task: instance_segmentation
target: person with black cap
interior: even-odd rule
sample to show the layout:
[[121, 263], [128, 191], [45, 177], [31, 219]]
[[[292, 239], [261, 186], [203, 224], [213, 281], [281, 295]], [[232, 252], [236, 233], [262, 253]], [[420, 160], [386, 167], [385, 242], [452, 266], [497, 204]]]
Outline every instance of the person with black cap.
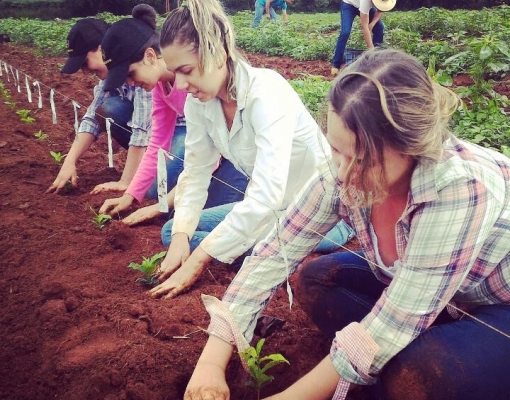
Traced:
[[[186, 133], [186, 125], [184, 115], [184, 104], [188, 93], [184, 90], [180, 90], [175, 87], [175, 74], [167, 70], [159, 45], [159, 35], [156, 31], [157, 13], [150, 5], [140, 4], [133, 8], [132, 18], [126, 18], [116, 22], [109, 28], [101, 44], [108, 72], [104, 83], [106, 90], [116, 87], [126, 81], [131, 84], [152, 92], [152, 132], [148, 147], [134, 177], [123, 196], [106, 200], [100, 209], [101, 213], [116, 214], [130, 207], [136, 199], [139, 203], [144, 197], [157, 198], [157, 158], [159, 149], [169, 150], [172, 157], [166, 161], [167, 176], [166, 181], [170, 191], [167, 196], [168, 207], [173, 208], [175, 188], [179, 174], [183, 171], [184, 145]], [[223, 160], [215, 175], [210, 185], [206, 208], [241, 200], [248, 181], [228, 160]], [[153, 204], [139, 209], [122, 220], [125, 224], [132, 225], [151, 219], [160, 215], [158, 204]]]
[[58, 192], [69, 182], [76, 188], [78, 178], [76, 165], [81, 156], [86, 152], [104, 129], [106, 118], [112, 118], [111, 131], [112, 137], [123, 147], [128, 150], [125, 166], [119, 182], [109, 182], [96, 186], [95, 192], [106, 190], [125, 190], [133, 177], [147, 147], [151, 131], [151, 94], [141, 89], [123, 82], [109, 91], [105, 89], [103, 80], [106, 76], [107, 69], [102, 57], [101, 42], [110, 25], [102, 20], [94, 18], [86, 18], [76, 22], [68, 34], [68, 58], [60, 72], [67, 74], [74, 74], [80, 69], [85, 73], [91, 73], [96, 75], [101, 79], [94, 89], [94, 98], [82, 120], [73, 143], [56, 178], [46, 192]]
[[344, 54], [348, 38], [349, 38], [354, 20], [356, 16], [360, 16], [360, 23], [363, 37], [368, 49], [372, 49], [376, 46], [383, 44], [384, 26], [382, 19], [384, 12], [389, 11], [395, 6], [397, 0], [342, 0], [340, 7], [341, 21], [340, 34], [337, 40], [336, 46], [333, 58], [331, 62], [331, 75], [336, 76], [341, 69], [345, 66]]

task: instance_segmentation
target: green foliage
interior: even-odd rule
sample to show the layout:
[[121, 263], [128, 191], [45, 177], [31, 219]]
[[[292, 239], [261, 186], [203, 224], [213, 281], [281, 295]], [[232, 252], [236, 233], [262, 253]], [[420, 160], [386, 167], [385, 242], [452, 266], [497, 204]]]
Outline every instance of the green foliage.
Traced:
[[[415, 11], [393, 11], [385, 14], [385, 46], [397, 48], [417, 57], [427, 68], [432, 79], [445, 86], [451, 86], [456, 75], [469, 74], [475, 83], [472, 87], [454, 89], [464, 100], [465, 106], [454, 115], [452, 129], [458, 135], [478, 143], [508, 152], [508, 99], [493, 94], [491, 79], [499, 79], [510, 71], [510, 51], [508, 41], [510, 34], [510, 8], [507, 4], [495, 7], [474, 10], [458, 9], [453, 11], [438, 7], [420, 8]], [[284, 23], [281, 17], [276, 21], [263, 20], [259, 28], [252, 30], [253, 12], [247, 10], [238, 12], [231, 16], [237, 38], [237, 45], [245, 51], [277, 56], [287, 56], [297, 60], [328, 60], [332, 57], [338, 35], [340, 19], [338, 11], [329, 13], [302, 14], [296, 13], [296, 9], [309, 7], [309, 2], [299, 0], [289, 9], [289, 21]], [[8, 34], [14, 42], [34, 44], [42, 55], [66, 55], [66, 35], [77, 19], [63, 20], [59, 23], [51, 21], [5, 18], [0, 20], [0, 31]], [[320, 121], [323, 117], [324, 99], [330, 84], [324, 78], [304, 75], [299, 79], [290, 82], [314, 117]], [[355, 18], [348, 44], [349, 48], [365, 49], [365, 45], [359, 25], [359, 18]], [[9, 91], [0, 85], [0, 92], [6, 104], [15, 109], [17, 104], [11, 101]], [[107, 13], [101, 13], [96, 16], [111, 23], [123, 17]], [[313, 3], [317, 7], [331, 8], [332, 1], [326, 0]], [[158, 27], [162, 25], [163, 17], [158, 17]], [[338, 4], [334, 4], [334, 9], [338, 10]], [[416, 5], [422, 3], [412, 0]], [[270, 64], [264, 67], [271, 68]]]
[[110, 215], [96, 212], [92, 207], [89, 207], [94, 216], [91, 221], [94, 223], [99, 230], [102, 230], [107, 223], [111, 221], [112, 217]]
[[60, 164], [66, 156], [66, 154], [62, 154], [61, 152], [55, 152], [50, 150], [50, 154], [53, 158], [57, 164]]
[[47, 139], [48, 137], [47, 133], [46, 135], [42, 130], [37, 131], [39, 132], [34, 133], [34, 135], [38, 140], [43, 141]]
[[30, 114], [30, 110], [24, 109], [19, 109], [21, 110], [17, 110], [16, 113], [20, 118], [21, 121], [27, 124], [32, 124], [34, 121], [35, 123], [35, 118], [31, 117]]
[[143, 257], [142, 263], [140, 264], [132, 262], [128, 265], [128, 267], [141, 272], [144, 276], [142, 278], [138, 278], [137, 281], [147, 285], [154, 286], [160, 282], [154, 277], [154, 274], [167, 252], [166, 251], [162, 251], [150, 257]]
[[324, 117], [323, 109], [328, 107], [326, 97], [331, 84], [332, 83], [321, 76], [303, 75], [303, 79], [288, 81], [290, 83], [314, 118], [320, 125]]
[[274, 380], [274, 376], [266, 374], [266, 372], [275, 366], [282, 363], [290, 364], [288, 360], [281, 354], [272, 354], [262, 357], [261, 354], [265, 339], [261, 338], [258, 342], [255, 347], [252, 346], [245, 350], [240, 352], [239, 354], [247, 363], [252, 380], [247, 381], [245, 385], [254, 387], [257, 391], [258, 395], [258, 399], [260, 399], [260, 390], [265, 386]]

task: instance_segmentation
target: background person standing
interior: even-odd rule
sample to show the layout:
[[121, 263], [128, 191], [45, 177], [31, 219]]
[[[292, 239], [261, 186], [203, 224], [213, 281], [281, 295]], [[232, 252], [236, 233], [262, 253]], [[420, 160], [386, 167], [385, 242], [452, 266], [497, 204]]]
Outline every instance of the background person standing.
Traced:
[[344, 55], [347, 41], [351, 32], [353, 22], [356, 16], [360, 17], [361, 30], [368, 49], [372, 49], [376, 46], [381, 45], [383, 41], [384, 31], [384, 25], [382, 21], [383, 12], [391, 10], [396, 5], [396, 0], [342, 0], [340, 7], [341, 21], [340, 32], [332, 61], [331, 75], [335, 76], [345, 65], [345, 59]]

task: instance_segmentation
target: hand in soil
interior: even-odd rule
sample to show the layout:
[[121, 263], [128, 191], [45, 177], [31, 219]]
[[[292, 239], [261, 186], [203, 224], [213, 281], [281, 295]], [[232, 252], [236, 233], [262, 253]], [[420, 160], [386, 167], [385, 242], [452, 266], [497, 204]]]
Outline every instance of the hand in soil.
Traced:
[[125, 182], [121, 181], [116, 181], [118, 182], [107, 182], [102, 184], [96, 185], [94, 189], [91, 192], [91, 194], [97, 194], [108, 191], [124, 191], [126, 190], [128, 186]]
[[159, 206], [156, 202], [156, 204], [144, 207], [137, 210], [128, 216], [123, 219], [122, 218], [122, 222], [129, 226], [133, 226], [152, 219], [156, 218], [160, 215]]
[[68, 181], [73, 187], [77, 187], [78, 178], [76, 169], [75, 165], [68, 165], [65, 162], [55, 180], [46, 191], [45, 193], [57, 193], [64, 188], [69, 185]]
[[[164, 273], [156, 277], [161, 281], [167, 276], [169, 271], [173, 268], [173, 270], [177, 269], [168, 279], [151, 290], [150, 294], [155, 297], [159, 297], [164, 296], [164, 298], [169, 299], [175, 297], [190, 288], [198, 279], [205, 269], [207, 265], [212, 259], [204, 250], [198, 247], [191, 255], [188, 259], [183, 262], [173, 258], [173, 265], [167, 264], [167, 268]], [[172, 260], [172, 246], [170, 246], [167, 256], [161, 265], [164, 269], [164, 264], [167, 260], [170, 253], [170, 263]]]
[[134, 199], [130, 194], [125, 194], [118, 198], [109, 199], [105, 200], [105, 201], [99, 210], [99, 213], [112, 215], [120, 212], [130, 207]]
[[225, 400], [229, 399], [229, 389], [226, 383], [225, 374], [221, 367], [212, 363], [201, 363], [199, 362], [196, 367], [186, 389], [184, 400], [202, 400], [206, 399], [211, 400]]

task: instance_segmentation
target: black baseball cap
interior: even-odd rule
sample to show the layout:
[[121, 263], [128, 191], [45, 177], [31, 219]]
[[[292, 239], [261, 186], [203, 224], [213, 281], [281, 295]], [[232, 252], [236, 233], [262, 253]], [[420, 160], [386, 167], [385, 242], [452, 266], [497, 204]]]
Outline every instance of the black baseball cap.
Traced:
[[86, 59], [88, 52], [97, 49], [101, 42], [110, 25], [106, 22], [100, 19], [92, 18], [86, 18], [78, 21], [74, 24], [69, 33], [67, 39], [68, 55], [68, 59], [63, 67], [62, 66], [61, 72], [67, 74], [72, 74], [77, 72], [83, 65]]
[[103, 39], [101, 46], [103, 53], [103, 59], [107, 67], [108, 71], [103, 87], [105, 91], [109, 91], [121, 86], [125, 81], [128, 75], [132, 57], [142, 49], [144, 45], [148, 43], [150, 38], [155, 35], [155, 31], [145, 22], [139, 19], [131, 18], [127, 18], [116, 22], [111, 25]]

